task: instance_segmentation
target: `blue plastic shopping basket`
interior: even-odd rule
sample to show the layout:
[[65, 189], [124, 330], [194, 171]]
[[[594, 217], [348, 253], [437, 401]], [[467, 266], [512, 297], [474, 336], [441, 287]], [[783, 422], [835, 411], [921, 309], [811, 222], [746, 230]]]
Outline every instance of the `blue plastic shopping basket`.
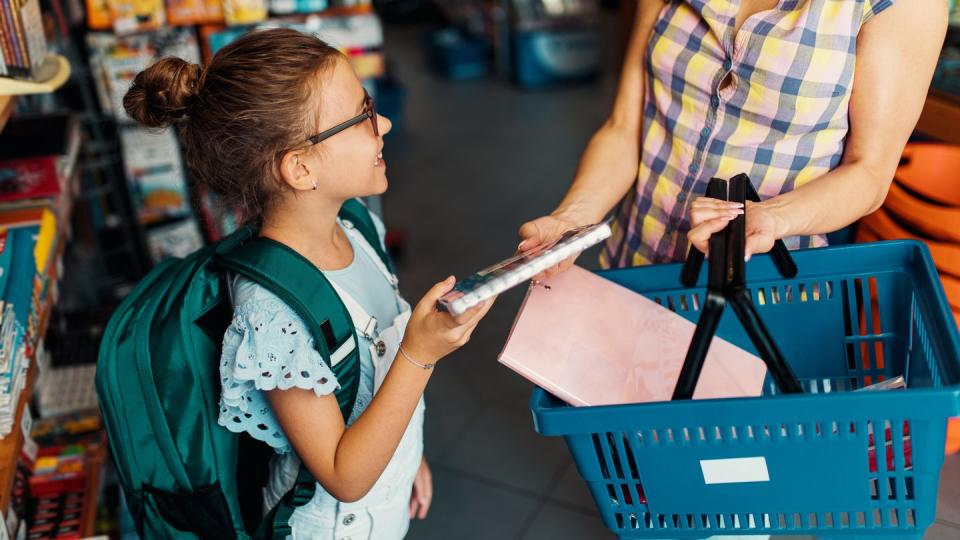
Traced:
[[[842, 538], [919, 538], [934, 521], [948, 417], [960, 415], [960, 337], [927, 248], [919, 242], [901, 241], [799, 251], [793, 254], [801, 274], [791, 279], [781, 278], [768, 256], [756, 256], [748, 266], [750, 298], [804, 387], [805, 395], [779, 395], [769, 380], [763, 397], [572, 408], [537, 387], [530, 402], [537, 431], [544, 435], [565, 437], [580, 474], [588, 485], [605, 525], [622, 538], [701, 538], [714, 535], [801, 534]], [[648, 297], [696, 322], [707, 277], [690, 290], [679, 285], [680, 264], [612, 270], [602, 276]], [[727, 311], [721, 320], [718, 335], [748, 350], [756, 351], [734, 316]], [[898, 375], [907, 377], [908, 390], [852, 391]]]

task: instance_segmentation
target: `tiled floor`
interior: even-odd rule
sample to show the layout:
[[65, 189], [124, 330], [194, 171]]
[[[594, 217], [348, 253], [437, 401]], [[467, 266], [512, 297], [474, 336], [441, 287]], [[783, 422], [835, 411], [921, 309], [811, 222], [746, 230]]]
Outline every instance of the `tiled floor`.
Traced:
[[[584, 144], [603, 119], [613, 95], [614, 73], [591, 85], [539, 93], [525, 92], [497, 80], [452, 83], [425, 72], [419, 27], [388, 28], [386, 37], [391, 58], [409, 92], [403, 132], [388, 139], [385, 152], [392, 184], [383, 201], [388, 225], [407, 233], [407, 252], [401, 268], [402, 288], [412, 302], [430, 286], [451, 273], [461, 276], [512, 253], [517, 241], [516, 230], [523, 221], [552, 210], [568, 184]], [[440, 364], [427, 392], [426, 449], [435, 477], [435, 501], [427, 521], [414, 523], [407, 538], [414, 540], [601, 540], [613, 537], [602, 525], [561, 440], [542, 438], [534, 432], [527, 402], [531, 386], [495, 361], [519, 305], [521, 293], [515, 291], [501, 298], [466, 348]], [[960, 459], [953, 457], [944, 469], [939, 521], [927, 534], [929, 540], [960, 540]], [[594, 257], [584, 256], [580, 264], [592, 264]]]

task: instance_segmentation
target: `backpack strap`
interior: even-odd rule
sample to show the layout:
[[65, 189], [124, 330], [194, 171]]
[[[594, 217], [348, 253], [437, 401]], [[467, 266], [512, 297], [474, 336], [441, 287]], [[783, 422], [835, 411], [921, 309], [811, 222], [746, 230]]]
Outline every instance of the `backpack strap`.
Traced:
[[216, 262], [219, 267], [241, 274], [265, 288], [294, 310], [302, 319], [313, 337], [315, 345], [337, 378], [341, 388], [335, 394], [345, 423], [349, 418], [358, 392], [360, 374], [359, 345], [351, 317], [331, 284], [319, 269], [298, 253], [282, 243], [263, 237], [257, 237], [230, 251], [219, 255]]
[[341, 220], [353, 225], [363, 236], [366, 241], [374, 250], [391, 274], [396, 273], [393, 263], [385, 251], [372, 217], [369, 211], [362, 201], [358, 199], [352, 199], [345, 202], [340, 211], [339, 216]]
[[297, 508], [306, 504], [313, 498], [316, 488], [316, 481], [305, 465], [301, 464], [294, 485], [264, 517], [254, 537], [261, 540], [286, 540], [291, 535], [291, 528], [288, 522]]

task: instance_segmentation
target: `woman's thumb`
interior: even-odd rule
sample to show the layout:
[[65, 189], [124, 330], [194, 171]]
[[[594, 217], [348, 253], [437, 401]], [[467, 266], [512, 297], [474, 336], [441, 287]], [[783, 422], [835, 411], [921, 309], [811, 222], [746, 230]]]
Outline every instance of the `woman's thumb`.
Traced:
[[538, 222], [541, 218], [537, 220], [529, 221], [521, 226], [519, 230], [519, 235], [522, 241], [518, 247], [518, 251], [521, 251], [535, 247], [544, 241], [542, 234], [542, 230]]

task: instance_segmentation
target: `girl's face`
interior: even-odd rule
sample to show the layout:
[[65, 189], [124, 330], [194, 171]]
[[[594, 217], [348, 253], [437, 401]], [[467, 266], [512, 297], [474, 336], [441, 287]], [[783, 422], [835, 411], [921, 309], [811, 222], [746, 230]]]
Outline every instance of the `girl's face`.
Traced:
[[[307, 148], [302, 154], [307, 170], [317, 185], [317, 191], [334, 198], [345, 199], [380, 194], [387, 190], [386, 164], [382, 158], [383, 136], [391, 130], [392, 124], [386, 117], [375, 115], [379, 134], [375, 133], [373, 122], [367, 118]], [[320, 73], [317, 90], [312, 93], [310, 111], [316, 111], [308, 122], [312, 135], [322, 133], [364, 113], [366, 93], [351, 66], [345, 58], [339, 56], [333, 68]]]

